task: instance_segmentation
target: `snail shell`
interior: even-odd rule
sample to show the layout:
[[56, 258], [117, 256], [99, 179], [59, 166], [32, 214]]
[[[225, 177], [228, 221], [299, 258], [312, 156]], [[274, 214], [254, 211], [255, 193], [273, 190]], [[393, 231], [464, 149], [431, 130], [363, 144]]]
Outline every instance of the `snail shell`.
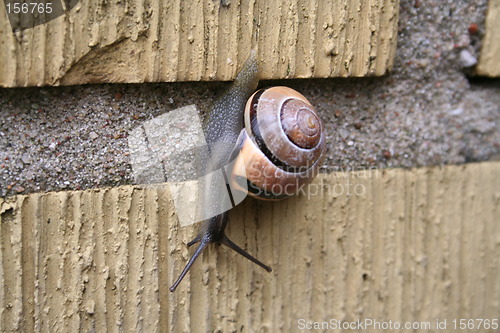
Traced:
[[234, 166], [231, 178], [231, 187], [241, 190], [248, 188], [248, 195], [262, 199], [281, 199], [296, 193], [316, 176], [325, 151], [325, 137], [322, 123], [313, 106], [303, 95], [288, 87], [272, 87], [256, 91], [247, 101], [244, 116], [244, 127], [238, 140], [240, 151], [234, 162]]

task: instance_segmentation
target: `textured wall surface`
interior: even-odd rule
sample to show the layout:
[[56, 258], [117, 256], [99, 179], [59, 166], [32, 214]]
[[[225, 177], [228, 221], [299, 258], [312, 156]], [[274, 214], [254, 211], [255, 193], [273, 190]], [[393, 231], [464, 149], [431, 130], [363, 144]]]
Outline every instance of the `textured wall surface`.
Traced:
[[0, 6], [0, 46], [0, 86], [8, 87], [21, 86], [60, 85], [107, 82], [137, 82], [223, 80], [231, 80], [258, 40], [259, 57], [261, 61], [262, 78], [295, 78], [382, 75], [391, 68], [395, 55], [399, 0], [335, 1], [322, 0], [232, 1], [199, 0], [193, 1], [169, 0], [131, 0], [119, 1], [81, 0], [68, 14], [42, 25], [13, 34], [3, 6]]
[[174, 294], [167, 290], [183, 267], [191, 252], [184, 244], [197, 233], [194, 227], [179, 228], [169, 195], [164, 186], [145, 188], [131, 187], [37, 194], [0, 199], [0, 331], [46, 332], [77, 331], [88, 332], [141, 331], [146, 332], [203, 331], [298, 331], [298, 320], [321, 321], [333, 318], [347, 321], [368, 318], [384, 321], [430, 321], [460, 318], [500, 318], [500, 162], [486, 162], [477, 164], [404, 170], [390, 169], [320, 175], [309, 189], [310, 197], [302, 196], [279, 202], [260, 202], [249, 200], [232, 212], [228, 233], [232, 239], [275, 269], [268, 273], [224, 247], [209, 247]]
[[486, 20], [485, 35], [483, 39], [483, 44], [479, 61], [476, 70], [477, 74], [480, 75], [492, 77], [500, 77], [500, 0], [489, 0], [488, 11]]

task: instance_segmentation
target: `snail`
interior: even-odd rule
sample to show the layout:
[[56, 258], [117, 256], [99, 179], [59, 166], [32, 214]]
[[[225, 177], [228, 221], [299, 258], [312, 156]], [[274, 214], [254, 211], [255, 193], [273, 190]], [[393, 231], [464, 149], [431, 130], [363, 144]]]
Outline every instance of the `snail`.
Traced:
[[[233, 83], [225, 93], [215, 101], [204, 124], [205, 135], [209, 151], [205, 164], [208, 172], [222, 170], [223, 178], [207, 177], [206, 182], [213, 184], [219, 183], [228, 184], [233, 189], [260, 199], [279, 200], [294, 194], [316, 176], [325, 150], [325, 141], [322, 122], [310, 102], [302, 95], [291, 88], [283, 87], [273, 87], [256, 91], [259, 79], [255, 51], [252, 51]], [[224, 232], [229, 220], [227, 211], [204, 221], [199, 234], [187, 244], [188, 247], [200, 243], [178, 278], [170, 288], [171, 293], [175, 290], [200, 254], [211, 243], [224, 244], [271, 273], [271, 268], [249, 254], [229, 239]], [[201, 209], [217, 209], [220, 202], [220, 194], [217, 186], [207, 186], [202, 198]]]

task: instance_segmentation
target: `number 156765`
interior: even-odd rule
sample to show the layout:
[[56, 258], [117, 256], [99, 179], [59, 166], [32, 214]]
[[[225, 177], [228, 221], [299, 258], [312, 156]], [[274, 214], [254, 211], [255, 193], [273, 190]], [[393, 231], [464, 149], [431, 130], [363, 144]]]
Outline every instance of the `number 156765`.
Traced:
[[8, 13], [12, 13], [17, 14], [21, 13], [25, 14], [32, 13], [38, 13], [42, 14], [45, 13], [50, 14], [52, 11], [52, 3], [48, 2], [44, 3], [45, 2], [36, 3], [38, 2], [32, 2], [28, 3], [7, 3], [6, 5]]

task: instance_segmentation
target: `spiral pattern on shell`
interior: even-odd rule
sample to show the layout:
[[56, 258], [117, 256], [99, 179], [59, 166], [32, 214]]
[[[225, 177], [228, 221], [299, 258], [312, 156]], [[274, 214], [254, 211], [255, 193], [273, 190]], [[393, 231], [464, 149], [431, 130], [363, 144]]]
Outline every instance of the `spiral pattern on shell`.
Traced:
[[273, 87], [257, 91], [249, 99], [246, 105], [244, 120], [245, 127], [241, 144], [239, 168], [241, 172], [236, 171], [235, 176], [245, 177], [248, 181], [248, 193], [253, 196], [268, 199], [280, 199], [294, 194], [304, 185], [311, 181], [317, 174], [325, 148], [324, 132], [322, 123], [313, 106], [303, 95], [288, 87]]

